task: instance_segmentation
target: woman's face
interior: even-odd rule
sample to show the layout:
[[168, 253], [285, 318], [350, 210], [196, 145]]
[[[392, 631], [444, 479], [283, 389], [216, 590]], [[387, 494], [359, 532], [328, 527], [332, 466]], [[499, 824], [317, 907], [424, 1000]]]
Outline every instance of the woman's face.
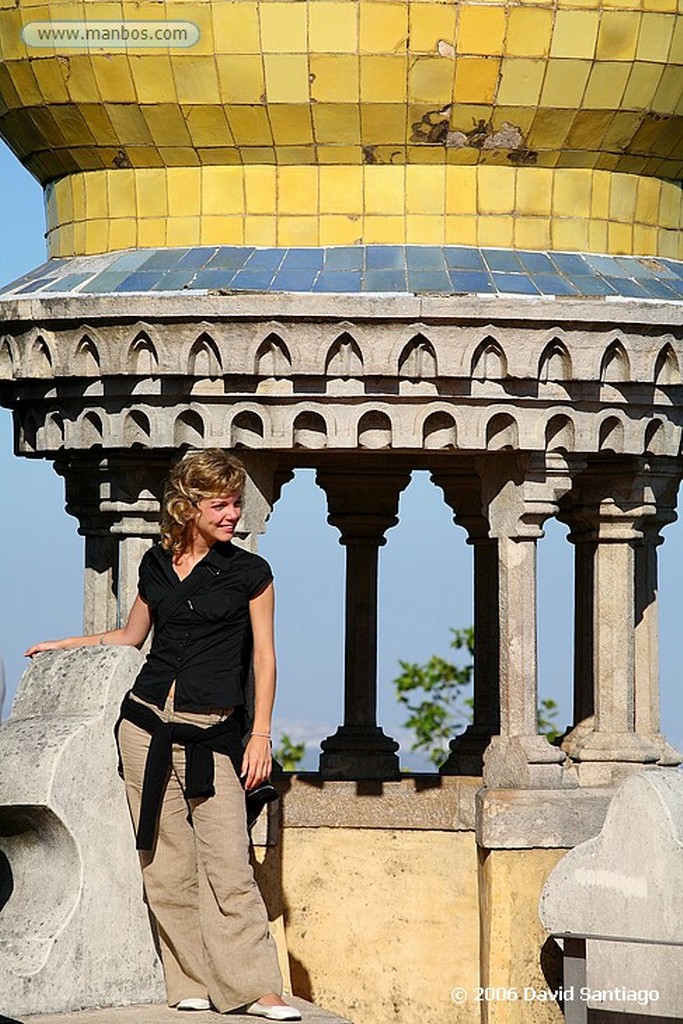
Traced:
[[240, 494], [227, 494], [214, 497], [205, 498], [199, 501], [196, 507], [194, 525], [197, 532], [205, 541], [210, 546], [219, 541], [231, 541], [242, 512], [242, 500]]

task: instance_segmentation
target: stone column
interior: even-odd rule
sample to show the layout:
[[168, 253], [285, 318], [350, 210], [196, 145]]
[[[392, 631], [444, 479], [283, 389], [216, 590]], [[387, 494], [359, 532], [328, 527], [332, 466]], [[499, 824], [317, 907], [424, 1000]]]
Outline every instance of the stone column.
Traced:
[[327, 495], [329, 512], [328, 521], [341, 531], [340, 543], [346, 547], [345, 660], [344, 687], [344, 722], [333, 735], [321, 742], [320, 773], [329, 779], [356, 779], [361, 778], [394, 779], [400, 776], [396, 741], [386, 736], [376, 722], [377, 686], [377, 585], [378, 549], [385, 543], [384, 532], [397, 523], [398, 496], [410, 479], [410, 473], [368, 469], [318, 470], [317, 481]]
[[497, 538], [500, 719], [500, 735], [493, 737], [484, 757], [484, 783], [491, 788], [552, 788], [570, 784], [562, 770], [565, 754], [537, 733], [537, 673], [536, 540], [543, 535], [542, 525], [548, 517], [557, 513], [560, 499], [571, 487], [573, 468], [557, 453], [535, 453], [528, 455], [505, 453], [477, 459], [476, 464], [482, 483], [483, 506], [489, 520], [491, 537]]
[[[582, 478], [577, 493], [578, 500], [563, 517], [586, 538], [586, 553], [592, 552], [592, 570], [585, 570], [592, 583], [590, 605], [592, 612], [592, 664], [590, 668], [593, 696], [594, 719], [585, 719], [587, 680], [576, 687], [585, 702], [575, 710], [576, 727], [563, 739], [562, 747], [578, 764], [579, 780], [586, 785], [606, 785], [616, 783], [636, 764], [681, 762], [681, 757], [666, 743], [659, 731], [657, 592], [657, 548], [662, 527], [676, 518], [674, 509], [679, 469], [660, 460], [626, 459], [595, 463]], [[584, 661], [583, 672], [590, 670]]]
[[442, 489], [445, 500], [454, 512], [454, 522], [467, 531], [469, 544], [473, 545], [474, 605], [474, 648], [473, 721], [462, 734], [450, 741], [450, 755], [439, 770], [441, 774], [481, 776], [483, 768], [483, 755], [493, 736], [500, 732], [498, 605], [498, 561], [497, 540], [489, 536], [488, 521], [482, 512], [481, 479], [474, 469], [463, 464], [459, 472], [457, 466], [444, 470], [433, 470], [431, 480]]

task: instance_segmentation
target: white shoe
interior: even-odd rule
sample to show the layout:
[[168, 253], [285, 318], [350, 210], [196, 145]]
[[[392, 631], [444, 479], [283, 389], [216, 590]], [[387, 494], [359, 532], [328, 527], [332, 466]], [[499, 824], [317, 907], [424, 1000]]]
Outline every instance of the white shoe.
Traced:
[[208, 1011], [211, 1007], [209, 1000], [201, 997], [192, 997], [181, 1000], [176, 1006], [176, 1010], [187, 1011]]
[[265, 1018], [269, 1020], [280, 1021], [296, 1021], [301, 1020], [301, 1014], [296, 1008], [290, 1005], [269, 1005], [255, 1002], [246, 1007], [246, 1014]]

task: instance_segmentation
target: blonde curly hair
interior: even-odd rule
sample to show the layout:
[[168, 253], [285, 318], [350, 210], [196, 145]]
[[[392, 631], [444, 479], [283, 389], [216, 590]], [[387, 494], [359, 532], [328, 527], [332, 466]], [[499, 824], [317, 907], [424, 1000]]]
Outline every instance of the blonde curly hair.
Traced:
[[244, 466], [237, 458], [218, 448], [210, 448], [184, 456], [173, 468], [164, 490], [161, 525], [161, 546], [175, 555], [180, 555], [188, 546], [191, 534], [191, 528], [195, 508], [202, 499], [243, 493], [246, 477]]

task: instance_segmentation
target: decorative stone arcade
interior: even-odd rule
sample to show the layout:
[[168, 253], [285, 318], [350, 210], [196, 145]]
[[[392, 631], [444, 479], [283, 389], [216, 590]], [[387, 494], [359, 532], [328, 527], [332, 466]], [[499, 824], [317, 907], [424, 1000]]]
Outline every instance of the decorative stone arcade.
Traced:
[[[482, 774], [488, 788], [549, 788], [608, 786], [642, 764], [677, 764], [681, 760], [660, 735], [658, 713], [656, 562], [662, 527], [673, 520], [681, 463], [679, 314], [626, 299], [617, 306], [583, 300], [530, 304], [526, 299], [481, 299], [475, 316], [464, 299], [269, 296], [267, 317], [259, 297], [121, 297], [111, 295], [78, 300], [16, 297], [5, 301], [3, 400], [14, 408], [20, 453], [52, 458], [66, 482], [67, 504], [86, 539], [85, 628], [105, 629], [125, 615], [134, 595], [137, 563], [157, 531], [160, 485], [177, 449], [216, 444], [239, 449], [250, 474], [240, 542], [254, 547], [285, 481], [297, 466], [314, 466], [346, 554], [345, 713], [338, 732], [323, 741], [320, 772], [329, 779], [398, 778], [397, 746], [376, 722], [377, 557], [387, 529], [395, 524], [399, 495], [414, 468], [428, 468], [475, 549], [475, 722], [453, 744], [443, 774]], [[536, 549], [545, 521], [554, 515], [567, 524], [576, 552], [574, 720], [559, 747], [537, 734]], [[73, 317], [84, 301], [86, 316]]]

